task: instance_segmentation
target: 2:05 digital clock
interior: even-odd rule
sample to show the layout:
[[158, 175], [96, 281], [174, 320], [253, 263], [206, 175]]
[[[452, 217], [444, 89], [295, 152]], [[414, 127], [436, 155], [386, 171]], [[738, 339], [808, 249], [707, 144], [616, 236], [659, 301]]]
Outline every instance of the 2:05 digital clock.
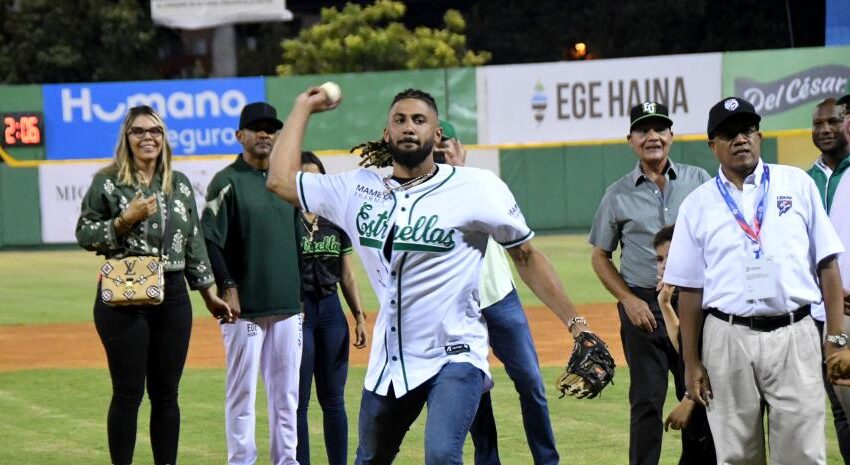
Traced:
[[18, 112], [14, 113], [4, 113], [0, 114], [0, 118], [3, 124], [2, 144], [5, 147], [41, 146], [44, 144], [44, 130], [42, 113], [38, 112]]

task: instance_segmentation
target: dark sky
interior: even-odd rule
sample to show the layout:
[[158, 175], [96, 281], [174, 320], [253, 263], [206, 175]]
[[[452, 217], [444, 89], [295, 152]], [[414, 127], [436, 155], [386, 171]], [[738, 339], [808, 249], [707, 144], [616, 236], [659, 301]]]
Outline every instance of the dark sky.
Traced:
[[[494, 55], [492, 64], [563, 60], [564, 47], [581, 39], [601, 58], [654, 55], [669, 53], [690, 53], [777, 48], [823, 46], [825, 34], [825, 0], [652, 0], [604, 0], [600, 1], [566, 0], [405, 0], [408, 10], [404, 21], [410, 26], [422, 25], [441, 28], [443, 15], [447, 8], [460, 9], [468, 23], [468, 44], [472, 49], [492, 51]], [[346, 1], [288, 0], [286, 5], [295, 12], [317, 10], [323, 6], [343, 6]], [[644, 43], [637, 45], [625, 40], [630, 32], [643, 36], [643, 31], [660, 32], [647, 23], [647, 19], [673, 23], [661, 29], [668, 36], [642, 37]], [[624, 36], [624, 41], [612, 40], [611, 35]], [[635, 31], [623, 30], [634, 24]], [[367, 4], [372, 2], [357, 0], [356, 3]]]

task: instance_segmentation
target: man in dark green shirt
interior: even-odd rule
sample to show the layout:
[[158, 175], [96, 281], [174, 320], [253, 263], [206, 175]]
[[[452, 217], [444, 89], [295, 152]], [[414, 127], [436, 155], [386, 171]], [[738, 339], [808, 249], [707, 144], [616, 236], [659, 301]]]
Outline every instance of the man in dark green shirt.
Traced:
[[299, 374], [302, 349], [302, 322], [300, 300], [300, 282], [295, 232], [295, 212], [292, 206], [266, 189], [266, 176], [271, 150], [282, 124], [273, 107], [265, 103], [256, 102], [244, 106], [236, 136], [244, 150], [234, 162], [215, 175], [208, 188], [206, 205], [203, 216], [203, 227], [214, 275], [221, 295], [231, 306], [236, 322], [221, 325], [226, 355], [226, 397], [225, 414], [229, 464], [254, 464], [257, 454], [254, 435], [257, 373], [262, 371], [268, 397], [271, 462], [276, 465], [296, 465], [296, 412], [298, 404]]

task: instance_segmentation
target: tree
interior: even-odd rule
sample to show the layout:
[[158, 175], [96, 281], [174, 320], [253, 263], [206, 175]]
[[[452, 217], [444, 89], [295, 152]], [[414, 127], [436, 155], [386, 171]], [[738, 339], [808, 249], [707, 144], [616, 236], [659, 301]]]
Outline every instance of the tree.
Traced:
[[477, 52], [467, 49], [465, 33], [466, 23], [460, 12], [450, 9], [443, 15], [444, 29], [436, 29], [420, 26], [412, 31], [399, 21], [405, 15], [406, 7], [401, 1], [377, 0], [374, 4], [363, 7], [349, 2], [341, 11], [334, 7], [321, 9], [321, 22], [301, 31], [297, 38], [282, 41], [283, 63], [276, 68], [279, 75], [302, 74], [313, 74], [467, 66], [477, 66], [485, 64], [490, 60], [491, 54], [485, 51]]
[[148, 14], [149, 2], [142, 0], [29, 0], [25, 2], [4, 2], [0, 9], [0, 82], [9, 84], [30, 83], [75, 82], [150, 79], [158, 76], [156, 67], [160, 59], [158, 45], [158, 33]]

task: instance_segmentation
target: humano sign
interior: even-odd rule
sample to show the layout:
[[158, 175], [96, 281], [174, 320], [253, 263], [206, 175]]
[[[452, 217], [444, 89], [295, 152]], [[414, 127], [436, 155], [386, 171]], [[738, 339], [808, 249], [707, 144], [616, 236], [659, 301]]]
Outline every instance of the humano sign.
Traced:
[[121, 122], [128, 109], [140, 105], [152, 106], [164, 119], [168, 127], [168, 137], [176, 155], [237, 153], [240, 149], [235, 134], [241, 109], [246, 103], [265, 99], [263, 78], [245, 78], [241, 79], [224, 79], [66, 85], [48, 85], [43, 88], [45, 123], [47, 135], [47, 159], [107, 158], [112, 156]]

